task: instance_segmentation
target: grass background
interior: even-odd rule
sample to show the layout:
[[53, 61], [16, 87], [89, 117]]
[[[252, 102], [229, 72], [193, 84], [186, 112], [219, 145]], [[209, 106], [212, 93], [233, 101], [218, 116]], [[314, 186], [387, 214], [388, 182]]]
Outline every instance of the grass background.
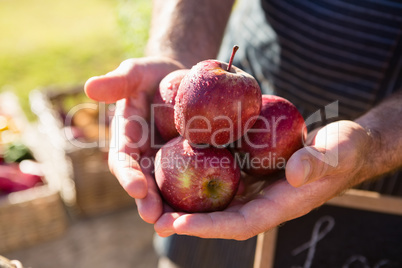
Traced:
[[151, 1], [145, 0], [71, 0], [67, 1], [57, 0], [0, 0], [0, 91], [12, 90], [19, 96], [21, 104], [30, 118], [28, 96], [30, 91], [36, 88], [52, 86], [62, 88], [67, 86], [85, 83], [89, 77], [106, 73], [116, 68], [121, 61], [127, 58], [142, 56], [149, 29], [151, 6]]

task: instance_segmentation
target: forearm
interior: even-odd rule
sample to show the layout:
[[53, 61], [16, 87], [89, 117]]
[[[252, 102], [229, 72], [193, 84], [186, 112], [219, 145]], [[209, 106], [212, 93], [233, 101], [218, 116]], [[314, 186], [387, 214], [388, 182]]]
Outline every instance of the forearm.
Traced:
[[372, 140], [370, 148], [367, 148], [368, 152], [366, 166], [366, 171], [369, 171], [367, 175], [376, 176], [389, 172], [402, 167], [402, 122], [401, 118], [402, 112], [402, 91], [400, 91], [395, 93], [377, 106], [356, 120], [362, 127], [366, 129]]
[[191, 0], [154, 0], [151, 29], [146, 52], [148, 56], [163, 56], [172, 58], [182, 63], [188, 68], [200, 61], [205, 59], [216, 58], [233, 4], [235, 0], [207, 0], [203, 1]]

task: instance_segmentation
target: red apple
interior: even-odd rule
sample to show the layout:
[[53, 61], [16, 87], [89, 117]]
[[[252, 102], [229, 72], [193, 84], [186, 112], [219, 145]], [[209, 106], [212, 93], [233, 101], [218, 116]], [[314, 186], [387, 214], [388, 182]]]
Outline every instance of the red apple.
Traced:
[[174, 120], [174, 111], [175, 99], [180, 83], [182, 79], [189, 71], [189, 69], [181, 69], [172, 72], [162, 79], [159, 85], [158, 89], [155, 93], [153, 101], [153, 110], [154, 112], [153, 119], [158, 130], [162, 138], [167, 141], [179, 135], [175, 127]]
[[155, 176], [156, 182], [165, 201], [176, 210], [188, 212], [209, 212], [225, 209], [235, 196], [238, 188], [240, 177], [240, 170], [236, 164], [232, 155], [226, 148], [205, 147], [201, 148], [190, 144], [189, 141], [181, 137], [176, 137], [163, 146], [158, 152], [156, 156], [155, 167]]
[[235, 155], [240, 167], [247, 173], [253, 175], [267, 175], [272, 173], [285, 167], [286, 162], [294, 152], [302, 147], [307, 134], [306, 126], [303, 118], [296, 107], [289, 101], [281, 97], [270, 95], [262, 95], [262, 106], [260, 116], [253, 126], [240, 140], [235, 143]]
[[192, 67], [190, 71], [183, 79], [178, 89], [174, 111], [175, 122], [178, 132], [192, 143], [197, 144], [209, 144], [215, 146], [219, 146], [228, 144], [238, 139], [252, 126], [260, 112], [261, 104], [261, 93], [260, 88], [256, 80], [251, 75], [236, 67], [231, 65], [236, 48], [235, 47], [229, 64], [216, 60], [209, 60], [203, 61]]

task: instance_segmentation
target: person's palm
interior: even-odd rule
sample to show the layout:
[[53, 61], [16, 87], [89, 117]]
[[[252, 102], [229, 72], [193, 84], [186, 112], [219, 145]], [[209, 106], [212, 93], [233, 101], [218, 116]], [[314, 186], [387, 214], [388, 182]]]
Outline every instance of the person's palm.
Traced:
[[[139, 214], [146, 222], [153, 223], [159, 218], [163, 211], [163, 204], [154, 180], [151, 174], [152, 170], [152, 157], [155, 152], [155, 148], [151, 148], [151, 136], [149, 120], [150, 100], [161, 79], [172, 71], [184, 67], [175, 61], [165, 58], [139, 58], [125, 61], [114, 71], [104, 76], [94, 77], [88, 80], [85, 86], [86, 95], [95, 100], [110, 103], [116, 102], [116, 108], [111, 127], [111, 138], [109, 152], [109, 166], [111, 171], [117, 178], [127, 193], [136, 200]], [[149, 158], [145, 162], [143, 158]]]
[[[286, 178], [277, 179], [270, 183], [261, 182], [254, 179], [249, 180], [253, 185], [246, 186], [245, 196], [238, 196], [226, 210], [220, 212], [187, 214], [183, 213], [166, 213], [155, 223], [155, 229], [160, 236], [168, 236], [176, 233], [196, 236], [206, 238], [218, 238], [244, 240], [273, 228], [284, 222], [304, 215], [358, 182], [360, 175], [363, 179], [365, 174], [358, 174], [364, 159], [363, 155], [370, 142], [370, 138], [364, 129], [352, 121], [341, 121], [331, 124], [313, 133], [312, 144], [297, 151], [289, 160], [286, 167]], [[308, 165], [303, 165], [307, 160]]]
[[243, 179], [243, 186], [238, 195], [228, 208], [221, 212], [188, 214], [181, 212], [168, 212], [163, 202], [151, 173], [152, 169], [149, 165], [141, 166], [142, 160], [146, 157], [152, 158], [156, 148], [151, 148], [150, 143], [149, 118], [150, 98], [162, 78], [175, 69], [185, 67], [174, 61], [163, 58], [144, 58], [125, 61], [120, 67], [105, 76], [95, 77], [88, 80], [86, 86], [86, 94], [94, 100], [109, 102], [116, 102], [116, 109], [112, 127], [109, 158], [109, 167], [126, 191], [136, 200], [139, 214], [146, 222], [155, 223], [155, 231], [163, 237], [176, 233], [208, 238], [219, 238], [243, 240], [268, 230], [286, 221], [304, 215], [346, 189], [359, 182], [359, 177], [365, 178], [367, 174], [358, 174], [364, 162], [365, 150], [370, 147], [371, 138], [361, 126], [351, 121], [340, 121], [329, 125], [311, 135], [312, 144], [297, 151], [289, 160], [286, 167], [286, 178], [278, 179], [271, 183], [262, 183], [252, 178]]

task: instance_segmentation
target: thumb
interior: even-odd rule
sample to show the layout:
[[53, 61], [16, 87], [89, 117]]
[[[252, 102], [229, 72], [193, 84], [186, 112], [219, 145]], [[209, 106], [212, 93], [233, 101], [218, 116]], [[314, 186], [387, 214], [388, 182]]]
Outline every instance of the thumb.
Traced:
[[130, 59], [123, 61], [117, 69], [103, 76], [92, 77], [85, 83], [85, 91], [88, 97], [97, 101], [103, 101], [109, 103], [115, 102], [121, 99], [131, 97], [136, 97], [141, 92], [153, 92], [157, 87], [160, 81], [165, 76], [169, 73], [175, 70], [184, 68], [184, 66], [178, 62], [169, 58], [157, 57], [146, 57], [140, 58]]
[[129, 89], [132, 89], [136, 87], [138, 83], [138, 79], [137, 76], [130, 76], [129, 73], [132, 66], [128, 61], [124, 61], [118, 68], [111, 72], [105, 75], [101, 76], [96, 76], [91, 78], [86, 82], [85, 87], [85, 91], [88, 97], [94, 100], [103, 102], [112, 103], [132, 95]]
[[333, 174], [338, 170], [339, 150], [339, 125], [334, 123], [319, 130], [315, 136], [314, 144], [311, 146], [305, 146], [294, 153], [290, 158], [287, 163], [285, 171], [286, 177], [289, 183], [294, 187], [298, 187], [317, 180], [325, 176]]
[[288, 161], [286, 167], [285, 173], [288, 181], [291, 185], [295, 187], [299, 187], [303, 185], [317, 180], [325, 176], [333, 173], [332, 171], [337, 167], [338, 163], [338, 159], [337, 152], [336, 148], [320, 148], [309, 146], [301, 149], [295, 152]]

